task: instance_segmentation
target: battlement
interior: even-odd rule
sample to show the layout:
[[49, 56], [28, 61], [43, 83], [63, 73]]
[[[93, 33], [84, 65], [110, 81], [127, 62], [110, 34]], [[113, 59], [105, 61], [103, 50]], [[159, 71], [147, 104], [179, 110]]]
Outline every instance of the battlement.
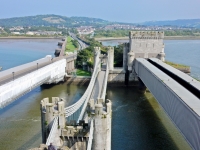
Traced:
[[114, 47], [108, 47], [108, 51], [114, 51]]
[[134, 39], [164, 39], [164, 32], [162, 31], [131, 31], [129, 34], [129, 38]]

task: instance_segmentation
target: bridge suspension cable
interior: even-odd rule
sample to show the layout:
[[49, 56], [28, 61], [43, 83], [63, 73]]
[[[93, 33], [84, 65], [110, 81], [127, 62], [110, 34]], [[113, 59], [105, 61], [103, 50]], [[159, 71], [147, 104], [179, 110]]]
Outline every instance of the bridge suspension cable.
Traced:
[[91, 93], [96, 80], [96, 78], [100, 70], [99, 66], [100, 62], [100, 61], [95, 63], [95, 67], [93, 72], [91, 80], [88, 87], [85, 92], [83, 96], [74, 104], [70, 106], [65, 108], [66, 116], [66, 117], [68, 121], [71, 120], [76, 120], [77, 122], [82, 119], [85, 112], [86, 107]]

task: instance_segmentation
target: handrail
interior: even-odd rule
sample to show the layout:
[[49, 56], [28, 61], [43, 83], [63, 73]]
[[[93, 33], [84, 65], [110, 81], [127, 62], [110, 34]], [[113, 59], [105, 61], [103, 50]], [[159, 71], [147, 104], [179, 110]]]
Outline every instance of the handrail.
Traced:
[[66, 117], [68, 117], [75, 113], [84, 103], [85, 101], [85, 105], [84, 105], [80, 115], [78, 119], [79, 121], [83, 116], [84, 112], [87, 105], [87, 103], [89, 99], [92, 89], [95, 83], [96, 79], [97, 76], [99, 71], [99, 67], [98, 67], [100, 63], [100, 62], [101, 61], [95, 63], [95, 65], [94, 72], [93, 72], [91, 80], [88, 87], [85, 92], [83, 96], [74, 104], [70, 106], [65, 108], [66, 113]]
[[93, 135], [94, 129], [93, 123], [93, 119], [91, 120], [90, 129], [89, 139], [88, 143], [87, 150], [91, 150], [92, 146]]
[[[104, 81], [103, 88], [103, 92], [101, 94], [101, 98], [104, 99], [105, 99], [106, 91], [107, 87], [107, 83], [109, 71], [109, 60], [107, 59], [106, 71]], [[108, 58], [109, 58], [109, 57], [108, 56]]]
[[58, 116], [54, 119], [53, 126], [52, 127], [49, 135], [46, 142], [46, 145], [51, 145], [49, 144], [54, 141], [51, 140], [55, 137], [53, 136], [55, 131], [56, 131], [57, 128], [58, 130]]

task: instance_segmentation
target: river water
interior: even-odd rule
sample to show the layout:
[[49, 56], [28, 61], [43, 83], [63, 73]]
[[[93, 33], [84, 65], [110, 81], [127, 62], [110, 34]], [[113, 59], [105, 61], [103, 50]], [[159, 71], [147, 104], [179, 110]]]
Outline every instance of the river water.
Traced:
[[[137, 87], [121, 88], [115, 87], [108, 87], [107, 94], [107, 98], [112, 100], [113, 105], [112, 107], [113, 111], [112, 120], [112, 150], [135, 149], [167, 149], [174, 150], [178, 149], [185, 150], [190, 149], [190, 147], [153, 97], [151, 93], [141, 94], [138, 93]], [[64, 98], [67, 103], [72, 103], [81, 97], [87, 87], [83, 86], [68, 85], [65, 83], [59, 83], [61, 84], [48, 86], [40, 86], [0, 111], [0, 149], [5, 150], [23, 150], [33, 147], [37, 147], [41, 142], [40, 107], [40, 102], [42, 98], [56, 96]], [[48, 54], [53, 55], [58, 40], [43, 40], [45, 41], [37, 40], [0, 40], [0, 65], [4, 68], [8, 68], [43, 57]], [[192, 67], [192, 75], [196, 76], [200, 76], [198, 65], [196, 63], [200, 64], [195, 60], [195, 56], [199, 54], [198, 48], [200, 41], [190, 41], [182, 47], [180, 45], [184, 41], [165, 41], [166, 46], [165, 50], [168, 60], [179, 63], [183, 63]], [[187, 49], [184, 48], [189, 47], [190, 57], [186, 53]], [[185, 49], [185, 53], [180, 53], [179, 49]], [[176, 55], [180, 57], [184, 57], [184, 59], [178, 58], [177, 60]], [[176, 42], [180, 46], [176, 48]], [[196, 51], [191, 50], [192, 46]], [[193, 46], [196, 42], [197, 47]], [[195, 64], [197, 65], [189, 65], [191, 64]]]

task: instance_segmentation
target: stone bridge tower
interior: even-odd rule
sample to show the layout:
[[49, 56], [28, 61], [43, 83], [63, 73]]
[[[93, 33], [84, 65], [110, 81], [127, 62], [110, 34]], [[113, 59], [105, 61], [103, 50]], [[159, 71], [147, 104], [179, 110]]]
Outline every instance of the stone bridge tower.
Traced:
[[127, 71], [131, 73], [130, 75], [135, 76], [134, 73], [133, 69], [134, 63], [135, 58], [147, 58], [145, 59], [152, 58], [157, 58], [163, 61], [165, 60], [164, 45], [163, 41], [164, 37], [164, 32], [160, 31], [131, 31], [129, 34], [129, 43], [125, 43], [124, 45], [123, 56], [123, 68], [126, 73]]
[[163, 61], [165, 60], [164, 45], [163, 41], [164, 37], [164, 32], [160, 31], [131, 31], [129, 34], [129, 45], [125, 44], [124, 49], [124, 71], [126, 67], [127, 66], [128, 66], [128, 70], [131, 71], [132, 71], [132, 67], [134, 63], [134, 59], [137, 58], [157, 58]]

